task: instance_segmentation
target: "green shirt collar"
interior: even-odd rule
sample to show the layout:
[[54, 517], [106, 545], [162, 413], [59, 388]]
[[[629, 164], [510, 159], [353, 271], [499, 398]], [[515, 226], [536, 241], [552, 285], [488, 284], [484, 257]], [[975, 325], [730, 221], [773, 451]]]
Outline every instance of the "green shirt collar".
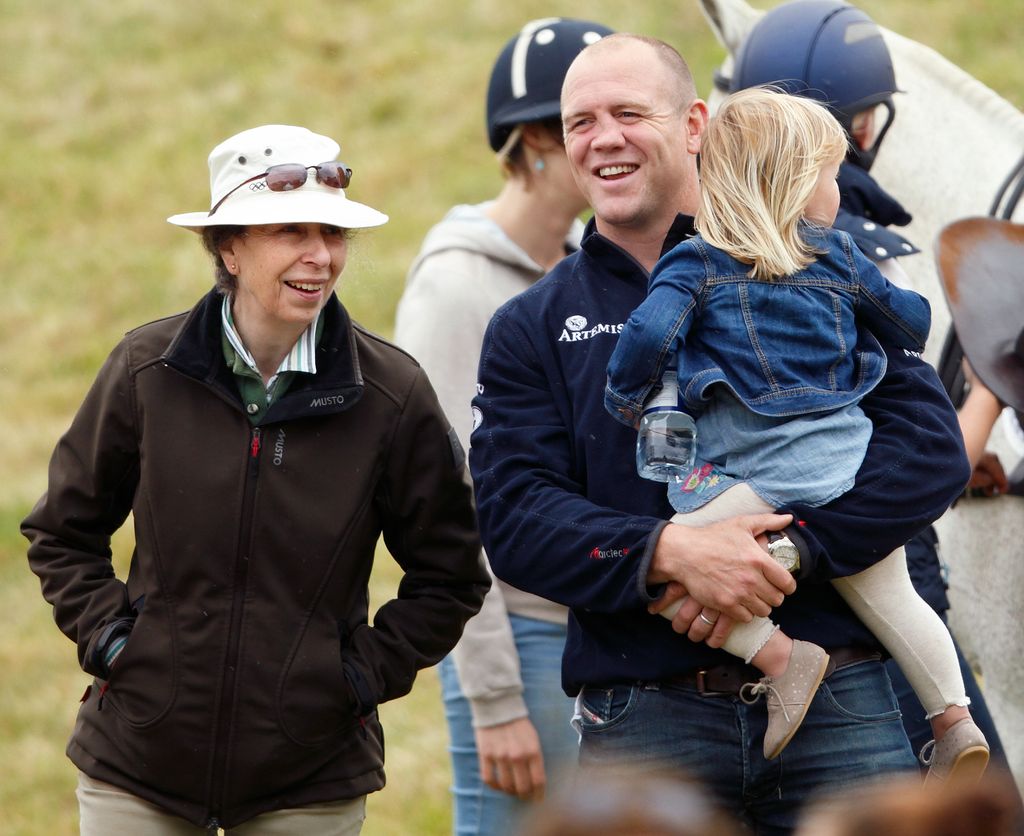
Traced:
[[222, 332], [222, 345], [225, 361], [235, 377], [246, 411], [252, 423], [257, 424], [270, 405], [285, 393], [298, 372], [310, 374], [316, 374], [315, 350], [322, 336], [323, 324], [323, 310], [319, 312], [316, 320], [302, 334], [265, 386], [261, 375], [251, 354], [245, 346], [234, 325], [231, 307], [231, 296], [225, 296], [221, 308]]

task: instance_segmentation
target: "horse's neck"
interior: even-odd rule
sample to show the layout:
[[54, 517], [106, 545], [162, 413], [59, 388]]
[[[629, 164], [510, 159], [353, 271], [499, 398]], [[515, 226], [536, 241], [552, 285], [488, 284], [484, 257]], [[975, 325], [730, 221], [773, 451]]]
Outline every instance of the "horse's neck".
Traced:
[[1000, 130], [1016, 131], [1018, 139], [1024, 138], [1024, 114], [1010, 103], [981, 82], [934, 50], [919, 42], [905, 37], [886, 29], [882, 29], [887, 44], [894, 58], [897, 81], [902, 89], [910, 82], [904, 77], [911, 72], [915, 78], [928, 77], [957, 102], [969, 108], [973, 114], [1000, 126]]
[[[950, 220], [967, 215], [986, 213], [1004, 177], [1024, 151], [1024, 115], [1006, 100], [928, 47], [888, 31], [883, 30], [894, 61], [898, 86], [906, 93], [896, 97], [897, 118], [880, 151], [873, 174], [918, 216]], [[938, 228], [932, 223], [926, 224], [931, 231]]]
[[1024, 151], [1024, 116], [1008, 102], [930, 48], [883, 29], [894, 62], [897, 82], [903, 93], [894, 97], [897, 115], [872, 168], [872, 175], [914, 215], [913, 223], [900, 232], [923, 250], [922, 254], [903, 260], [913, 288], [930, 299], [933, 311], [933, 325], [927, 355], [934, 362], [950, 319], [934, 268], [932, 246], [941, 227], [964, 216], [987, 214], [1001, 184]]

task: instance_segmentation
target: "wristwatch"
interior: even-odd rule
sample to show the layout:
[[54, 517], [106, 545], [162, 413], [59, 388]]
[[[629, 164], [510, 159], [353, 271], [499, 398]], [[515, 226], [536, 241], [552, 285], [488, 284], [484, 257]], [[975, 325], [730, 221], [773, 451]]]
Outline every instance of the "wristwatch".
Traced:
[[800, 553], [798, 548], [788, 536], [775, 532], [768, 534], [768, 552], [780, 565], [793, 575], [800, 569]]

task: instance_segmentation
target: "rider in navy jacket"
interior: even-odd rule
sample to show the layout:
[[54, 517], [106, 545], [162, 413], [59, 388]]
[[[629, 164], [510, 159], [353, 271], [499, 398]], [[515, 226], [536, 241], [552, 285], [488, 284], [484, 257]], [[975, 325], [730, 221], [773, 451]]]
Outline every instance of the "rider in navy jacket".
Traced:
[[[605, 370], [624, 322], [646, 296], [649, 274], [636, 260], [597, 232], [591, 220], [580, 251], [561, 262], [545, 278], [498, 310], [488, 328], [482, 351], [470, 455], [483, 541], [496, 574], [508, 583], [571, 607], [569, 634], [563, 661], [563, 688], [572, 696], [584, 684], [662, 680], [730, 660], [728, 654], [675, 633], [669, 621], [645, 609], [660, 592], [645, 582], [655, 543], [672, 512], [662, 484], [639, 478], [630, 452], [635, 444], [635, 430], [615, 421], [603, 408]], [[787, 506], [797, 522], [785, 531], [802, 551], [797, 589], [772, 615], [792, 638], [812, 640], [828, 647], [879, 645], [826, 581], [866, 569], [942, 514], [962, 489], [970, 474], [958, 427], [949, 410], [928, 407], [947, 397], [933, 369], [913, 353], [884, 345], [888, 362], [886, 376], [860, 404], [874, 423], [874, 434], [853, 489], [825, 507]], [[692, 219], [680, 214], [665, 240], [663, 254], [692, 233]]]

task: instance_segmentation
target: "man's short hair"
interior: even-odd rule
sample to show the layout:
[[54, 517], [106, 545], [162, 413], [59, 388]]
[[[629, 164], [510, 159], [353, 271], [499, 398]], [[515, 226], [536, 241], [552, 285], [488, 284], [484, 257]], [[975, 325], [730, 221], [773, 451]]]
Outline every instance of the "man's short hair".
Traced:
[[596, 51], [604, 51], [618, 47], [629, 41], [639, 42], [651, 48], [676, 82], [674, 86], [678, 93], [677, 103], [680, 109], [688, 107], [697, 97], [696, 86], [689, 66], [678, 50], [666, 42], [653, 37], [629, 33], [613, 33], [588, 46], [581, 54], [592, 54]]

